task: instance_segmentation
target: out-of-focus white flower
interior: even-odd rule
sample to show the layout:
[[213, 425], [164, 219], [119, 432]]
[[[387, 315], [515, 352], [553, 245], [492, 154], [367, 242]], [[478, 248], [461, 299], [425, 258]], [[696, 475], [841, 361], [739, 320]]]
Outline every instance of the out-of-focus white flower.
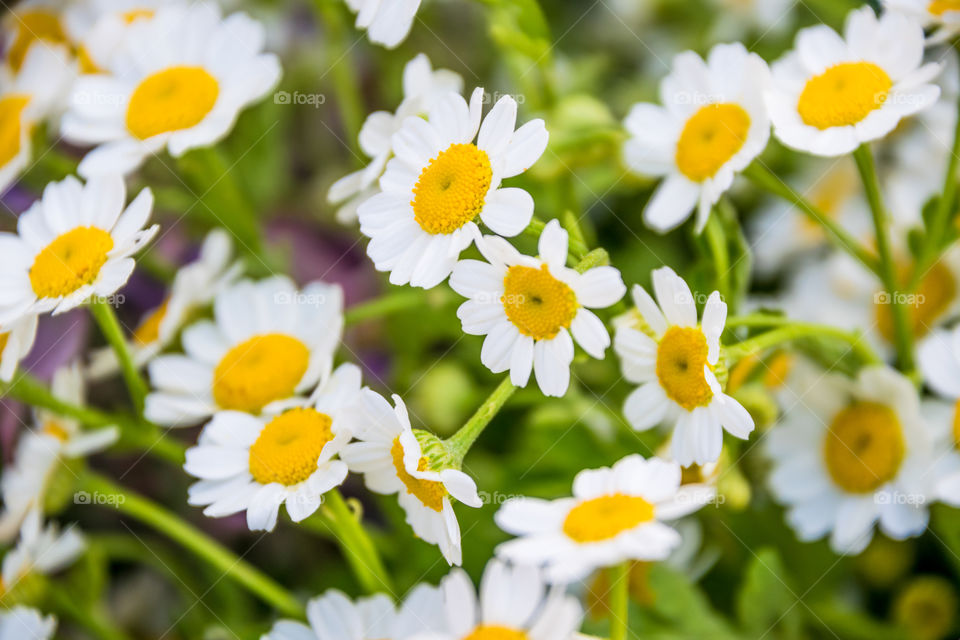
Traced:
[[882, 0], [885, 7], [889, 10], [899, 11], [912, 16], [919, 20], [924, 27], [935, 27], [934, 31], [928, 39], [928, 45], [947, 41], [960, 31], [960, 4], [955, 0]]
[[17, 605], [0, 614], [0, 640], [52, 640], [56, 627], [56, 619], [52, 616], [43, 617], [37, 610]]
[[33, 509], [27, 515], [20, 530], [20, 536], [14, 548], [7, 552], [3, 557], [0, 571], [5, 591], [11, 591], [15, 589], [19, 581], [34, 573], [44, 575], [54, 573], [69, 566], [86, 549], [86, 541], [76, 528], [72, 527], [61, 533], [57, 525], [49, 524], [44, 528], [39, 510]]
[[36, 337], [38, 319], [36, 314], [27, 314], [0, 328], [0, 379], [4, 382], [10, 382], [15, 374], [20, 361], [28, 355], [32, 348]]
[[393, 48], [400, 44], [408, 35], [420, 4], [422, 0], [392, 0], [388, 1], [376, 0], [346, 0], [348, 7], [357, 14], [356, 25], [357, 29], [366, 29], [370, 40], [387, 48]]

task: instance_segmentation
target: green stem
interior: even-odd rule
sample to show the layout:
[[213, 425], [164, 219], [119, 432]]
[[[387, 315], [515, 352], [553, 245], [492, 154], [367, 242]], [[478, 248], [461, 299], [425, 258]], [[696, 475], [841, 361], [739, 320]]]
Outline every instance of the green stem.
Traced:
[[630, 562], [627, 561], [610, 569], [611, 594], [610, 598], [611, 626], [610, 640], [626, 640], [629, 632], [629, 584]]
[[849, 344], [852, 351], [866, 364], [882, 364], [882, 360], [868, 345], [862, 335], [846, 331], [830, 326], [796, 322], [758, 314], [753, 316], [732, 317], [727, 320], [726, 327], [745, 326], [772, 326], [777, 328], [724, 348], [727, 359], [731, 364], [747, 356], [781, 344], [803, 338], [820, 337], [838, 340]]
[[359, 145], [359, 133], [363, 123], [364, 113], [363, 100], [357, 80], [356, 65], [349, 60], [352, 44], [349, 40], [347, 23], [343, 12], [342, 3], [337, 0], [314, 0], [314, 6], [318, 16], [326, 27], [327, 55], [330, 66], [328, 72], [332, 77], [335, 93], [349, 146], [354, 155], [358, 158], [363, 157]]
[[783, 199], [803, 212], [809, 219], [823, 228], [829, 238], [842, 249], [856, 259], [872, 272], [880, 276], [880, 266], [876, 258], [872, 255], [852, 236], [826, 214], [812, 204], [759, 162], [755, 162], [744, 170], [743, 175], [765, 190]]
[[[589, 249], [584, 243], [582, 239], [571, 236], [569, 242], [569, 255], [572, 260], [581, 260], [589, 251]], [[533, 217], [530, 224], [522, 233], [533, 238], [539, 238], [546, 224], [546, 222], [536, 217]]]
[[706, 239], [709, 245], [712, 256], [716, 278], [716, 286], [724, 301], [728, 300], [730, 293], [730, 256], [725, 232], [718, 214], [715, 210], [710, 214], [704, 230]]
[[897, 270], [889, 233], [890, 224], [881, 194], [872, 154], [868, 145], [862, 145], [854, 151], [854, 158], [861, 176], [874, 224], [877, 248], [880, 259], [880, 276], [890, 300], [894, 332], [894, 340], [901, 368], [909, 377], [914, 371], [913, 336], [907, 311], [898, 281]]
[[445, 442], [448, 452], [458, 467], [462, 462], [466, 454], [479, 436], [517, 389], [506, 376], [502, 381], [461, 428]]
[[125, 383], [138, 416], [142, 416], [148, 387], [144, 379], [140, 374], [130, 351], [123, 331], [111, 304], [105, 300], [95, 298], [90, 305], [91, 312], [98, 324], [106, 340], [116, 354]]
[[377, 550], [361, 524], [359, 517], [351, 509], [338, 490], [334, 489], [325, 495], [321, 514], [323, 521], [333, 533], [344, 554], [346, 559], [358, 581], [368, 594], [374, 594], [382, 592], [393, 593], [392, 583]]
[[117, 509], [121, 513], [128, 515], [157, 530], [202, 558], [285, 615], [303, 619], [304, 611], [302, 604], [279, 584], [217, 542], [157, 504], [131, 491], [117, 485], [109, 479], [91, 472], [85, 472], [81, 477], [78, 489], [98, 496], [97, 503]]
[[400, 290], [367, 302], [356, 305], [346, 310], [345, 315], [345, 323], [349, 325], [356, 324], [374, 318], [378, 318], [413, 309], [426, 307], [440, 308], [457, 299], [449, 290], [439, 288], [430, 291], [416, 290]]

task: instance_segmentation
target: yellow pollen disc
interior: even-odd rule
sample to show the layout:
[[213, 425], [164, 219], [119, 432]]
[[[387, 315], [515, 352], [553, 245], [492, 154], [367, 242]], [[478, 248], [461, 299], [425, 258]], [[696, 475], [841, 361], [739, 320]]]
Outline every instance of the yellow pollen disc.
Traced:
[[833, 417], [824, 445], [824, 457], [827, 469], [835, 484], [849, 493], [869, 493], [884, 485], [895, 477], [904, 458], [905, 446], [901, 426], [895, 412], [888, 406], [871, 402], [859, 402], [846, 407]]
[[60, 424], [54, 421], [50, 421], [43, 425], [41, 430], [44, 434], [52, 436], [62, 442], [66, 442], [69, 438], [69, 434], [65, 428]]
[[570, 510], [565, 519], [563, 526], [564, 533], [573, 540], [580, 543], [598, 542], [610, 539], [643, 523], [653, 520], [654, 514], [654, 506], [641, 497], [617, 493], [603, 496], [582, 502]]
[[148, 76], [139, 84], [131, 96], [126, 115], [127, 129], [137, 138], [142, 140], [161, 134], [190, 128], [200, 123], [214, 107], [219, 94], [219, 85], [216, 79], [202, 67], [184, 66], [175, 66]]
[[953, 444], [956, 449], [960, 450], [960, 400], [955, 405], [952, 423], [952, 428]]
[[332, 418], [311, 408], [294, 408], [270, 420], [249, 450], [249, 467], [251, 475], [260, 484], [280, 483], [286, 486], [295, 485], [306, 480], [317, 470], [318, 460], [325, 445], [333, 439]]
[[540, 340], [554, 338], [561, 328], [569, 328], [577, 312], [578, 307], [576, 295], [568, 285], [551, 275], [546, 264], [538, 268], [523, 266], [513, 266], [508, 268], [504, 281], [504, 293], [501, 299], [506, 316], [517, 328], [521, 334]]
[[[391, 454], [395, 470], [398, 477], [405, 486], [408, 493], [415, 496], [425, 506], [439, 513], [443, 508], [443, 498], [448, 494], [442, 483], [415, 478], [407, 472], [404, 463], [404, 453], [402, 445], [398, 436], [393, 442], [391, 449]], [[418, 464], [418, 471], [428, 471], [428, 461], [425, 457], [421, 457]]]
[[166, 314], [170, 298], [166, 298], [159, 307], [147, 313], [139, 325], [134, 331], [132, 336], [135, 343], [140, 346], [144, 346], [156, 342], [159, 338], [159, 333], [160, 325]]
[[711, 177], [740, 150], [746, 140], [751, 122], [749, 114], [739, 105], [732, 103], [720, 103], [703, 106], [688, 119], [681, 133], [677, 144], [675, 160], [679, 171], [692, 181], [699, 182]]
[[19, 94], [11, 94], [0, 98], [0, 167], [5, 166], [14, 159], [21, 150], [21, 139], [23, 132], [22, 113], [30, 101], [30, 96]]
[[809, 80], [800, 95], [797, 107], [804, 124], [823, 130], [833, 127], [855, 125], [883, 105], [893, 84], [887, 73], [877, 65], [869, 62], [839, 63]]
[[[906, 301], [906, 308], [912, 333], [917, 339], [925, 336], [943, 314], [947, 312], [956, 298], [958, 291], [957, 282], [950, 268], [941, 262], [934, 265], [921, 279], [914, 295]], [[893, 343], [895, 334], [893, 325], [892, 306], [886, 298], [878, 296], [875, 308], [878, 331], [888, 342]], [[911, 268], [901, 268], [901, 277], [905, 278], [911, 274]]]
[[708, 349], [706, 338], [699, 328], [671, 326], [664, 334], [660, 340], [657, 351], [656, 372], [658, 380], [668, 397], [685, 409], [690, 411], [697, 407], [708, 405], [714, 395], [704, 376], [704, 367], [707, 363]]
[[934, 0], [929, 3], [927, 9], [929, 13], [936, 16], [940, 16], [949, 11], [960, 11], [960, 0]]
[[11, 68], [15, 71], [19, 71], [30, 48], [33, 44], [42, 41], [54, 44], [67, 43], [67, 37], [58, 15], [53, 12], [45, 10], [37, 10], [13, 14], [13, 18], [17, 28], [17, 34], [7, 54], [7, 60]]
[[95, 281], [107, 259], [109, 251], [113, 249], [113, 240], [109, 233], [97, 227], [77, 227], [57, 237], [37, 255], [29, 272], [29, 276], [33, 290], [39, 298], [56, 298], [66, 296]]
[[453, 144], [430, 161], [429, 165], [423, 169], [413, 190], [414, 197], [411, 202], [417, 222], [424, 231], [430, 234], [450, 234], [474, 219], [482, 210], [486, 196], [492, 182], [492, 170], [488, 154], [473, 144]]
[[127, 24], [131, 24], [136, 21], [142, 19], [151, 19], [155, 16], [155, 11], [151, 9], [137, 9], [129, 10], [120, 14], [121, 19]]
[[462, 639], [464, 640], [527, 640], [528, 636], [525, 632], [497, 625], [482, 625], [477, 627], [469, 634]]
[[221, 408], [256, 413], [271, 402], [292, 396], [308, 368], [310, 356], [308, 348], [300, 340], [285, 334], [273, 333], [255, 336], [233, 347], [221, 360], [214, 371], [213, 388], [214, 399]]

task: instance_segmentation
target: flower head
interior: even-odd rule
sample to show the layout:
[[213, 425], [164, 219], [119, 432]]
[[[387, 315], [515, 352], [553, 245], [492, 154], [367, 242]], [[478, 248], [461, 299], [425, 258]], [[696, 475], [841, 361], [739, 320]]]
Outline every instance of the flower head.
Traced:
[[421, 2], [421, 0], [396, 0], [392, 2], [382, 2], [378, 0], [346, 0], [348, 7], [357, 14], [356, 25], [357, 29], [366, 29], [370, 40], [387, 48], [391, 49], [399, 45], [408, 35]]

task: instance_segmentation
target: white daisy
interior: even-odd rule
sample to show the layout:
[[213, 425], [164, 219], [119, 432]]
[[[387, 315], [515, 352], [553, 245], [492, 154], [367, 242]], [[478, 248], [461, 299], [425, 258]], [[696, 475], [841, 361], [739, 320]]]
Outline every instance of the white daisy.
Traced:
[[427, 633], [416, 635], [416, 640], [570, 640], [582, 622], [583, 610], [576, 597], [565, 595], [563, 587], [548, 587], [540, 570], [530, 565], [511, 565], [492, 558], [484, 570], [478, 595], [469, 577], [463, 570], [455, 569], [442, 581], [447, 628], [442, 633]]
[[202, 320], [187, 327], [181, 337], [185, 355], [161, 355], [150, 362], [148, 371], [154, 391], [146, 397], [145, 416], [160, 425], [191, 426], [220, 410], [234, 410], [255, 414], [272, 409], [298, 394], [308, 392], [329, 372], [343, 329], [343, 294], [339, 286], [316, 281], [299, 290], [287, 277], [277, 276], [256, 282], [248, 280], [241, 281], [221, 291], [214, 300], [214, 320]]
[[814, 541], [830, 533], [830, 547], [838, 554], [858, 554], [871, 541], [876, 520], [886, 536], [900, 540], [923, 533], [928, 522], [930, 443], [921, 415], [917, 391], [908, 379], [886, 366], [863, 367], [855, 380], [831, 372], [796, 381], [798, 402], [784, 412], [782, 423], [771, 431], [765, 445], [775, 465], [768, 482], [776, 498], [788, 506], [787, 521], [802, 541]]
[[166, 148], [176, 158], [190, 149], [209, 146], [226, 136], [243, 108], [267, 94], [278, 80], [281, 71], [276, 56], [262, 53], [264, 35], [262, 26], [241, 12], [222, 19], [216, 3], [200, 2], [191, 5], [161, 7], [151, 20], [139, 20], [130, 25], [105, 68], [108, 73], [81, 76], [75, 84], [68, 113], [63, 117], [63, 137], [76, 144], [100, 145], [85, 156], [78, 169], [83, 176], [107, 173], [130, 173], [148, 157]]
[[17, 73], [22, 69], [29, 54], [35, 49], [44, 48], [68, 55], [71, 44], [64, 23], [64, 10], [67, 5], [67, 0], [25, 0], [20, 2], [3, 16], [2, 26], [4, 45], [4, 66]]
[[[242, 262], [233, 260], [233, 249], [229, 234], [221, 229], [214, 229], [205, 238], [197, 260], [178, 269], [170, 287], [169, 293], [160, 306], [147, 313], [133, 332], [131, 343], [128, 347], [136, 365], [143, 366], [171, 343], [184, 325], [199, 309], [210, 304], [221, 290], [238, 279], [242, 272]], [[92, 352], [89, 373], [94, 378], [102, 378], [119, 371], [119, 365], [115, 351], [109, 347]]]
[[2, 593], [8, 594], [16, 590], [19, 582], [34, 574], [45, 575], [57, 572], [69, 566], [86, 549], [86, 541], [76, 528], [72, 527], [61, 533], [57, 525], [49, 524], [44, 528], [39, 510], [33, 509], [28, 513], [20, 530], [20, 536], [15, 546], [3, 556], [0, 577], [2, 581]]
[[184, 470], [201, 480], [190, 487], [188, 504], [206, 506], [204, 514], [211, 517], [223, 517], [245, 510], [250, 530], [273, 530], [276, 524], [279, 508], [284, 503], [292, 521], [300, 522], [318, 509], [326, 492], [341, 484], [347, 477], [347, 465], [335, 457], [352, 437], [342, 412], [358, 400], [361, 384], [361, 371], [353, 364], [342, 364], [314, 393], [309, 401], [299, 402], [275, 416], [258, 417], [238, 411], [219, 411], [203, 429], [197, 445], [187, 451]]
[[929, 36], [928, 45], [947, 41], [960, 31], [960, 2], [956, 0], [882, 0], [883, 5], [890, 10], [898, 11], [911, 16], [920, 21], [923, 27], [933, 27], [935, 31]]
[[357, 29], [366, 29], [370, 40], [387, 48], [393, 48], [400, 44], [408, 35], [420, 4], [422, 0], [345, 0], [351, 11], [357, 14], [356, 25]]
[[610, 468], [580, 471], [574, 480], [572, 497], [550, 501], [533, 498], [516, 498], [507, 501], [495, 516], [496, 524], [506, 532], [520, 537], [497, 546], [497, 555], [519, 564], [545, 565], [545, 577], [553, 583], [569, 583], [584, 578], [597, 569], [616, 565], [628, 560], [663, 560], [681, 543], [680, 534], [660, 521], [676, 519], [698, 509], [712, 499], [715, 490], [703, 485], [681, 487], [681, 469], [679, 465], [656, 458], [645, 459], [635, 454], [624, 458]]
[[514, 130], [518, 103], [509, 96], [502, 97], [480, 123], [484, 91], [478, 88], [473, 93], [469, 106], [459, 94], [449, 93], [431, 107], [428, 120], [409, 116], [390, 142], [395, 156], [389, 162], [380, 183], [381, 191], [358, 208], [361, 232], [371, 239], [367, 251], [379, 271], [390, 271], [391, 284], [431, 288], [444, 280], [451, 272], [461, 251], [480, 236], [477, 218], [498, 235], [515, 236], [528, 226], [533, 214], [534, 203], [528, 192], [518, 188], [500, 188], [501, 180], [524, 173], [546, 149], [548, 134], [541, 119], [533, 120]]
[[510, 369], [511, 382], [518, 386], [526, 386], [532, 369], [541, 390], [547, 396], [562, 396], [568, 388], [574, 345], [571, 333], [581, 347], [594, 358], [602, 359], [611, 339], [603, 323], [589, 308], [603, 308], [613, 305], [622, 298], [626, 290], [618, 270], [610, 266], [595, 267], [581, 273], [567, 267], [568, 234], [556, 220], [550, 220], [539, 238], [539, 258], [522, 255], [501, 237], [485, 236], [477, 246], [488, 262], [464, 260], [457, 264], [450, 278], [450, 286], [459, 294], [470, 299], [457, 310], [465, 333], [485, 336], [480, 361], [495, 374]]
[[367, 117], [359, 134], [360, 149], [372, 159], [367, 166], [340, 179], [331, 186], [328, 195], [328, 201], [333, 204], [343, 203], [337, 211], [337, 219], [344, 223], [351, 222], [357, 219], [357, 207], [379, 190], [377, 184], [392, 154], [392, 136], [399, 130], [407, 117], [425, 117], [434, 103], [449, 92], [461, 93], [463, 81], [460, 75], [447, 69], [433, 70], [427, 55], [421, 53], [405, 65], [403, 76], [403, 100], [395, 112], [377, 111]]
[[680, 53], [674, 60], [672, 73], [662, 80], [660, 87], [661, 99], [665, 106], [643, 103], [634, 105], [624, 124], [631, 137], [624, 146], [625, 163], [633, 171], [640, 174], [665, 178], [644, 211], [644, 223], [660, 232], [666, 232], [681, 224], [697, 207], [696, 228], [698, 233], [706, 223], [712, 207], [732, 184], [735, 174], [748, 166], [765, 148], [769, 139], [770, 123], [762, 97], [769, 84], [769, 71], [765, 62], [757, 55], [748, 52], [741, 43], [716, 45], [711, 51], [706, 62], [693, 52]]
[[824, 24], [801, 30], [796, 39], [796, 48], [772, 66], [773, 86], [766, 97], [776, 136], [788, 147], [822, 156], [837, 156], [850, 153], [863, 143], [882, 138], [892, 131], [901, 119], [932, 106], [940, 94], [939, 86], [929, 82], [940, 72], [940, 65], [935, 63], [923, 65], [923, 31], [919, 23], [899, 13], [887, 12], [879, 19], [868, 5], [848, 14], [843, 38]]
[[672, 424], [672, 455], [683, 466], [713, 462], [720, 456], [724, 430], [741, 439], [747, 439], [754, 428], [753, 418], [737, 401], [723, 392], [714, 372], [720, 357], [720, 337], [724, 329], [727, 309], [718, 292], [713, 292], [707, 300], [701, 323], [697, 323], [697, 307], [688, 285], [669, 266], [654, 270], [652, 278], [657, 302], [640, 286], [634, 286], [633, 295], [637, 315], [617, 326], [614, 347], [621, 360], [624, 377], [629, 381], [641, 385], [627, 397], [624, 408], [625, 417], [636, 430], [645, 430], [662, 423]]
[[459, 565], [462, 560], [460, 530], [450, 496], [471, 507], [478, 508], [482, 505], [474, 480], [461, 471], [453, 468], [443, 468], [423, 450], [411, 425], [405, 404], [398, 395], [393, 396], [395, 407], [374, 391], [365, 388], [361, 393], [361, 401], [350, 417], [348, 427], [360, 441], [349, 444], [340, 455], [352, 472], [364, 474], [366, 487], [374, 492], [387, 495], [397, 493], [399, 501], [415, 534], [428, 543], [438, 545], [445, 559], [451, 564]]
[[46, 186], [42, 198], [17, 219], [17, 234], [0, 234], [0, 247], [4, 256], [0, 269], [0, 281], [5, 282], [0, 297], [0, 323], [9, 322], [26, 314], [52, 311], [55, 315], [74, 308], [94, 297], [106, 297], [115, 293], [126, 283], [134, 268], [133, 256], [157, 233], [158, 225], [146, 228], [153, 204], [153, 193], [146, 187], [125, 209], [126, 187], [121, 176], [114, 174], [95, 178], [84, 184], [72, 176]]
[[32, 348], [36, 337], [38, 319], [36, 314], [27, 314], [9, 323], [4, 327], [0, 327], [0, 381], [7, 382], [11, 381], [17, 370], [20, 361], [28, 355]]
[[285, 620], [278, 621], [269, 633], [261, 637], [261, 640], [407, 640], [419, 633], [437, 631], [444, 627], [443, 606], [443, 597], [439, 589], [429, 585], [421, 584], [411, 590], [398, 608], [387, 595], [381, 594], [352, 601], [340, 591], [331, 589], [320, 596], [309, 601], [307, 605], [308, 626], [298, 622]]
[[52, 640], [56, 627], [56, 619], [52, 616], [43, 617], [37, 610], [17, 605], [0, 614], [0, 640]]
[[935, 478], [935, 497], [953, 506], [960, 506], [960, 326], [948, 331], [937, 329], [919, 345], [918, 359], [925, 383], [941, 398], [950, 401], [930, 400], [924, 403], [922, 408], [934, 441], [934, 452], [937, 468], [932, 474]]

